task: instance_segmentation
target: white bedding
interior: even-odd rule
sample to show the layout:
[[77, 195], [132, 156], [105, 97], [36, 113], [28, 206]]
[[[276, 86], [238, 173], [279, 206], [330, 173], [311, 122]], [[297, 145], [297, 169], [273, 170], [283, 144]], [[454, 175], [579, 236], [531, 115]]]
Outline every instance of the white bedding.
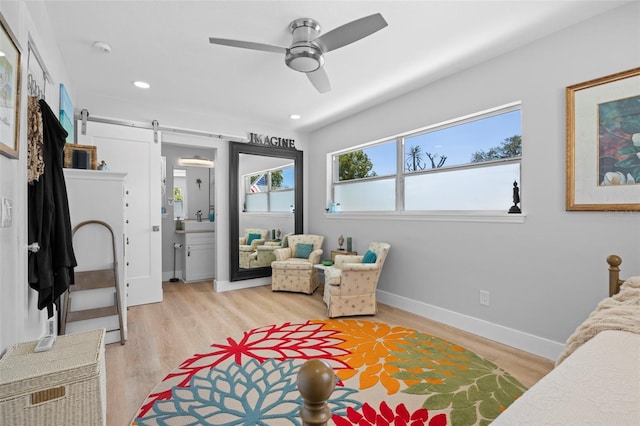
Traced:
[[599, 333], [579, 348], [552, 371], [527, 391], [493, 422], [491, 426], [508, 425], [518, 426], [529, 425], [549, 425], [576, 426], [595, 425], [618, 426], [640, 426], [640, 335], [624, 331], [608, 330]]

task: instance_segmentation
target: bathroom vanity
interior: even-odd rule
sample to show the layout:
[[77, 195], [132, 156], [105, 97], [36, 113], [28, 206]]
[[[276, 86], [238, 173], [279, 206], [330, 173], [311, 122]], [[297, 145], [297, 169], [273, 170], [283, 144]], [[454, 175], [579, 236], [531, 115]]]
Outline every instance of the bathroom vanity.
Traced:
[[213, 279], [215, 275], [215, 239], [214, 222], [204, 221], [186, 220], [182, 222], [184, 229], [175, 231], [179, 234], [182, 234], [184, 239], [183, 250], [183, 263], [184, 267], [183, 272], [183, 282], [189, 282], [200, 281]]

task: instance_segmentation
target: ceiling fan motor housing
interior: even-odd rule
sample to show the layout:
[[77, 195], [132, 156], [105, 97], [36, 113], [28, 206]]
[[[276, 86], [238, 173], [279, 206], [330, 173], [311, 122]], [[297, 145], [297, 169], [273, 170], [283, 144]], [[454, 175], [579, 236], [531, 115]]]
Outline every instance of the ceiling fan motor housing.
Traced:
[[320, 25], [315, 21], [309, 18], [301, 18], [292, 22], [289, 27], [293, 37], [293, 41], [285, 56], [285, 64], [296, 71], [307, 73], [312, 72], [323, 66], [324, 62], [323, 52], [313, 41], [319, 36], [321, 29]]

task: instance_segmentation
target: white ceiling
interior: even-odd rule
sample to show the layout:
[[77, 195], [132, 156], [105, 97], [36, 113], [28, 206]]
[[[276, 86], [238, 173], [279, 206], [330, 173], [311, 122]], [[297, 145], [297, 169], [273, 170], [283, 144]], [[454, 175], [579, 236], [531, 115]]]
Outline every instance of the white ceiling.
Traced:
[[[628, 1], [379, 1], [68, 1], [45, 0], [45, 6], [75, 92], [75, 106], [115, 117], [144, 121], [183, 113], [214, 118], [228, 117], [288, 130], [309, 131], [491, 58], [618, 6]], [[304, 75], [288, 68], [279, 54], [213, 45], [208, 42], [209, 36], [251, 41], [288, 47], [292, 40], [287, 25], [296, 18], [309, 17], [319, 22], [325, 32], [351, 21], [378, 12], [387, 20], [388, 26], [373, 35], [325, 55], [325, 68], [332, 85], [332, 92], [319, 95]], [[97, 41], [107, 42], [113, 49], [106, 54], [91, 46]], [[153, 86], [147, 90], [133, 88], [133, 80], [145, 80]], [[304, 117], [296, 121], [287, 118], [293, 112]], [[126, 111], [127, 116], [115, 115], [117, 111]]]

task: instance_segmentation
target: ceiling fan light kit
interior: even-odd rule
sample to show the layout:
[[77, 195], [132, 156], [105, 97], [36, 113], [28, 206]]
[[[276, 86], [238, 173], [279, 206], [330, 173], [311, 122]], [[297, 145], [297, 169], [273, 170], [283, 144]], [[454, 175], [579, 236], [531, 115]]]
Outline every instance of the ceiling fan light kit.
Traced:
[[381, 14], [377, 13], [350, 22], [334, 29], [320, 37], [321, 27], [315, 20], [308, 18], [297, 19], [290, 23], [289, 28], [292, 34], [292, 44], [288, 48], [260, 43], [210, 37], [209, 40], [211, 44], [215, 44], [276, 53], [285, 53], [285, 64], [293, 70], [305, 73], [318, 92], [323, 93], [330, 91], [331, 87], [328, 77], [323, 68], [324, 64], [323, 54], [355, 42], [374, 33], [388, 25]]
[[285, 62], [287, 66], [297, 71], [306, 73], [315, 71], [324, 65], [324, 58], [319, 50], [311, 46], [297, 46], [289, 49], [285, 57]]
[[293, 41], [285, 56], [285, 62], [287, 66], [297, 71], [306, 73], [315, 71], [324, 65], [323, 51], [311, 41], [317, 39], [321, 29], [320, 25], [315, 21], [309, 18], [302, 18], [292, 22], [289, 27], [293, 37]]

